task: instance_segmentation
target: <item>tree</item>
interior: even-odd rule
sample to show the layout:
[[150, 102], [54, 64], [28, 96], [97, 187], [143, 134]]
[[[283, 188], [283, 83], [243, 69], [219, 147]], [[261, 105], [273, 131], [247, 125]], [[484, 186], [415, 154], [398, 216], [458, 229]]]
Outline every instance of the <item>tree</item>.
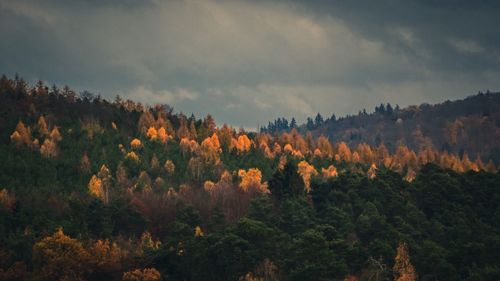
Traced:
[[158, 137], [158, 132], [155, 127], [151, 126], [152, 127], [149, 127], [146, 133], [146, 136], [152, 141], [156, 140]]
[[207, 130], [209, 135], [214, 133], [216, 127], [216, 123], [214, 118], [209, 114], [208, 114], [203, 121], [203, 125]]
[[369, 179], [374, 179], [377, 175], [377, 167], [375, 163], [372, 163], [370, 167], [367, 172], [367, 175]]
[[158, 138], [161, 143], [165, 144], [168, 140], [170, 137], [167, 133], [166, 129], [164, 127], [160, 127], [158, 130]]
[[100, 169], [97, 175], [100, 180], [101, 180], [103, 192], [103, 200], [106, 205], [109, 201], [109, 195], [112, 183], [112, 176], [109, 170], [105, 164], [103, 164]]
[[48, 138], [47, 137], [44, 141], [44, 142], [40, 148], [40, 151], [41, 155], [47, 158], [52, 158], [57, 156], [58, 154], [58, 150], [57, 145], [52, 139]]
[[91, 261], [94, 267], [99, 271], [107, 273], [112, 273], [121, 270], [121, 261], [123, 254], [121, 249], [116, 243], [112, 243], [107, 239], [105, 240], [98, 240], [90, 247], [89, 252], [92, 258]]
[[154, 117], [148, 109], [147, 111], [143, 112], [140, 118], [139, 117], [138, 128], [140, 133], [144, 135], [147, 133], [147, 130], [155, 125], [155, 121]]
[[413, 266], [410, 261], [410, 258], [407, 245], [406, 243], [400, 243], [397, 249], [397, 253], [395, 259], [395, 263], [393, 269], [395, 281], [414, 281], [417, 279], [415, 270]]
[[55, 127], [54, 127], [50, 134], [50, 137], [53, 141], [58, 142], [62, 140], [62, 137], [57, 126]]
[[125, 281], [157, 281], [161, 280], [161, 275], [159, 271], [154, 268], [148, 268], [144, 269], [136, 269], [132, 271], [125, 272], [123, 275], [122, 280]]
[[26, 127], [23, 122], [19, 121], [14, 132], [11, 136], [11, 140], [13, 141], [19, 146], [22, 144], [24, 144], [29, 147], [30, 147], [31, 143], [31, 134], [29, 128], [26, 128]]
[[41, 115], [38, 120], [37, 124], [39, 133], [42, 135], [48, 135], [49, 133], [48, 127], [46, 123], [45, 119], [43, 115]]
[[165, 161], [164, 167], [166, 171], [169, 175], [173, 175], [175, 171], [175, 166], [172, 160], [166, 160], [166, 163]]
[[241, 183], [239, 185], [240, 189], [245, 192], [250, 191], [256, 191], [264, 193], [269, 193], [269, 191], [266, 183], [262, 183], [262, 175], [261, 171], [257, 168], [252, 168], [247, 171], [241, 169], [239, 170], [238, 175], [241, 179]]
[[33, 247], [33, 264], [34, 276], [36, 276], [36, 280], [45, 281], [62, 280], [68, 280], [83, 281], [86, 274], [90, 269], [90, 256], [79, 241], [64, 234], [61, 227], [51, 236], [47, 237], [36, 243]]
[[317, 128], [318, 127], [324, 122], [324, 120], [320, 113], [317, 113], [316, 117], [315, 118], [314, 124]]
[[305, 161], [301, 161], [298, 165], [298, 172], [301, 176], [304, 182], [304, 186], [306, 190], [308, 194], [310, 190], [310, 185], [311, 177], [314, 176], [318, 175], [318, 173], [314, 167]]
[[137, 149], [141, 147], [142, 147], [142, 143], [139, 139], [135, 138], [130, 142], [130, 144], [133, 149]]

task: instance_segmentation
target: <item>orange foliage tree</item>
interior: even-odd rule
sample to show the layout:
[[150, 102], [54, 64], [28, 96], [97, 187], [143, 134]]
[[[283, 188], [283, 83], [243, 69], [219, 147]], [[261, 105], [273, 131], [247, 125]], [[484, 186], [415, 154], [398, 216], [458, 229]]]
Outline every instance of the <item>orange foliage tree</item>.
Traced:
[[262, 175], [261, 171], [257, 168], [252, 168], [247, 171], [241, 169], [238, 171], [238, 175], [241, 179], [239, 186], [242, 191], [246, 192], [253, 189], [253, 190], [264, 193], [269, 193], [268, 187], [266, 183], [262, 183]]
[[308, 193], [310, 190], [310, 181], [312, 176], [314, 176], [318, 175], [318, 173], [314, 167], [307, 162], [305, 161], [301, 161], [298, 165], [298, 171], [297, 171], [301, 176], [304, 182], [305, 188]]
[[415, 281], [417, 278], [415, 270], [413, 266], [410, 261], [410, 258], [407, 245], [406, 243], [400, 243], [397, 249], [397, 253], [395, 259], [395, 263], [393, 269], [395, 281]]

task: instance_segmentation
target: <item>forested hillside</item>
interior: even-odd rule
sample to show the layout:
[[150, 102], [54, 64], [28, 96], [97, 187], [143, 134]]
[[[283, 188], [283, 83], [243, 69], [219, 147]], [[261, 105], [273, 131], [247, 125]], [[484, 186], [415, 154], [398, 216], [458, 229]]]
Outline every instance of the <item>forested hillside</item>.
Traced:
[[475, 157], [479, 155], [484, 159], [492, 159], [496, 164], [500, 163], [500, 93], [487, 92], [468, 97], [462, 100], [450, 101], [434, 105], [424, 104], [402, 108], [388, 104], [377, 105], [373, 113], [369, 113], [365, 110], [360, 110], [358, 114], [338, 118], [334, 115], [325, 119], [319, 113], [314, 119], [309, 117], [305, 124], [298, 126], [294, 118], [289, 122], [284, 118], [280, 118], [266, 126], [262, 131], [269, 132], [289, 131], [295, 127], [302, 133], [310, 131], [316, 136], [325, 135], [332, 141], [338, 142], [343, 141], [352, 146], [364, 143], [377, 146], [382, 143], [391, 151], [395, 151], [398, 145], [403, 144], [414, 150], [421, 150], [427, 148], [456, 153], [462, 156], [464, 152]]
[[[4, 76], [0, 80], [0, 280], [304, 280], [500, 280], [500, 175], [494, 162], [486, 158], [498, 141], [498, 94], [481, 95], [473, 98], [482, 101], [470, 111], [484, 110], [478, 118], [456, 113], [456, 137], [445, 149], [436, 143], [421, 146], [413, 127], [419, 125], [423, 140], [432, 132], [443, 132], [439, 117], [447, 107], [453, 112], [455, 104], [403, 109], [389, 115], [378, 113], [328, 122], [309, 132], [294, 129], [280, 133], [255, 133], [225, 125], [218, 127], [210, 115], [200, 119], [175, 112], [169, 105], [148, 106], [118, 97], [113, 102], [87, 92], [77, 94], [68, 87], [47, 86], [42, 82], [30, 86], [20, 78], [10, 79]], [[328, 136], [330, 126], [346, 129], [349, 122], [362, 122], [364, 130], [352, 131], [352, 141], [344, 142], [335, 134]], [[380, 124], [394, 127], [397, 137], [375, 132]], [[484, 139], [481, 148], [466, 142], [472, 136]], [[405, 142], [395, 141], [411, 133]], [[474, 131], [476, 122], [482, 126], [480, 131]], [[491, 105], [483, 108], [483, 98]], [[374, 118], [384, 123], [371, 123]]]

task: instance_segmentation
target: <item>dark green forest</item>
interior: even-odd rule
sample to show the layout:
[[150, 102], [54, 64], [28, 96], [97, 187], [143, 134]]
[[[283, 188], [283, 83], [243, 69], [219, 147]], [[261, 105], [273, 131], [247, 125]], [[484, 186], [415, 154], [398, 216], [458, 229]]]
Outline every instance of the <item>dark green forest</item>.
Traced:
[[0, 80], [0, 280], [281, 280], [500, 280], [500, 176], [494, 162], [466, 152], [458, 154], [428, 144], [415, 151], [401, 143], [391, 149], [381, 143], [376, 146], [363, 143], [351, 147], [344, 142], [332, 143], [328, 138], [294, 130], [283, 132], [249, 132], [226, 125], [218, 126], [210, 115], [200, 118], [177, 113], [168, 105], [145, 105], [117, 96], [113, 102], [88, 92], [77, 93], [68, 87], [46, 86], [42, 81], [32, 86], [17, 76], [13, 80], [3, 76]]

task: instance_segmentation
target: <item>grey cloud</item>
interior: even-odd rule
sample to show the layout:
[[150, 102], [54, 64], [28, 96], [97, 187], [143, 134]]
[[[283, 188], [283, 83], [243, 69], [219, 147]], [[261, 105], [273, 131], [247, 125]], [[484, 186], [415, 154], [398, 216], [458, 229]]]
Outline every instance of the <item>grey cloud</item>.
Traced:
[[169, 102], [178, 110], [199, 115], [212, 113], [220, 123], [226, 122], [238, 126], [255, 127], [279, 116], [296, 116], [300, 120], [319, 111], [325, 115], [354, 113], [363, 108], [371, 108], [382, 101], [402, 104], [435, 102], [450, 98], [459, 98], [483, 89], [498, 89], [500, 69], [499, 5], [494, 2], [447, 2], [407, 1], [367, 1], [363, 3], [350, 1], [200, 1], [193, 0], [177, 1], [116, 1], [70, 1], [0, 0], [0, 31], [4, 37], [0, 45], [0, 72], [11, 74], [17, 72], [29, 79], [40, 79], [101, 93], [110, 98], [118, 94], [148, 103]]

